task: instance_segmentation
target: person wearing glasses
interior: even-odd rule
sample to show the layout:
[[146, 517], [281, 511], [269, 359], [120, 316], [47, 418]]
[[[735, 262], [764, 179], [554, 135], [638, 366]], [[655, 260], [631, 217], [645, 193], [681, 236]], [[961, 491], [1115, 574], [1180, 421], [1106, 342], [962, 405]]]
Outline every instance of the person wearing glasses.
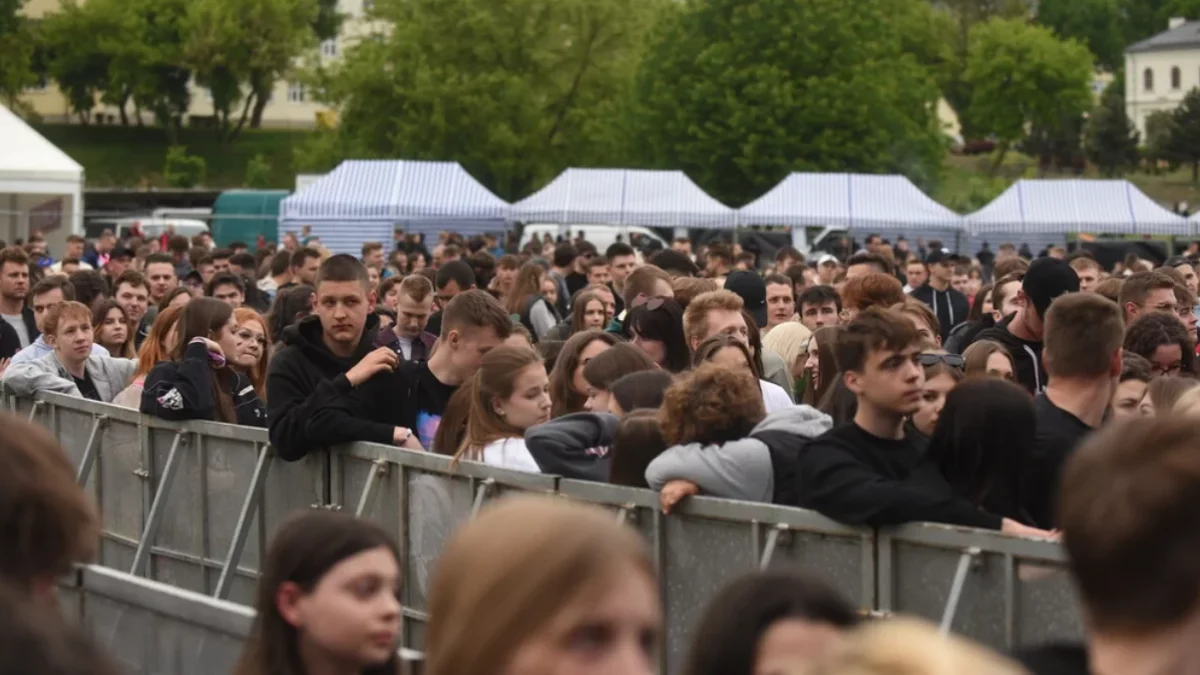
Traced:
[[931, 437], [945, 403], [947, 395], [964, 379], [964, 360], [961, 356], [947, 353], [943, 350], [933, 350], [920, 353], [919, 361], [924, 371], [924, 382], [919, 410], [911, 416], [910, 420], [915, 429], [925, 437]]

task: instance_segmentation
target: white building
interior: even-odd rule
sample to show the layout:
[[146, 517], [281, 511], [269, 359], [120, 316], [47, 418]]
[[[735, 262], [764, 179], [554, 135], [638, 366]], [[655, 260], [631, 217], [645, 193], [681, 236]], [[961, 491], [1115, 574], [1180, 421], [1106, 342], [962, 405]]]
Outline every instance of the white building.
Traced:
[[1146, 118], [1156, 111], [1176, 109], [1190, 89], [1200, 87], [1200, 21], [1189, 21], [1183, 18], [1171, 18], [1166, 31], [1128, 47], [1125, 52], [1126, 103], [1127, 113], [1144, 140]]

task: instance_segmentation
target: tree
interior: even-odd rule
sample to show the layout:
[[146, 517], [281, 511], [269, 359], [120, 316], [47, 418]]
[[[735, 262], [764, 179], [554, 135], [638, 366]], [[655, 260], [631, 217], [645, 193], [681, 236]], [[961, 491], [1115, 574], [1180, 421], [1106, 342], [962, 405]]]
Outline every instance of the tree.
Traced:
[[993, 19], [974, 28], [965, 79], [973, 90], [969, 110], [972, 121], [980, 130], [997, 137], [998, 151], [993, 171], [1000, 165], [1007, 150], [1031, 128], [1053, 128], [1065, 119], [1077, 118], [1091, 106], [1092, 57], [1086, 48], [1072, 40], [1063, 41], [1055, 37], [1048, 29], [1018, 20]]
[[257, 189], [265, 189], [271, 187], [271, 166], [262, 154], [257, 154], [248, 161], [245, 172], [244, 183], [247, 187]]
[[1085, 128], [1085, 150], [1088, 160], [1097, 166], [1105, 176], [1115, 177], [1137, 166], [1139, 155], [1138, 146], [1139, 136], [1126, 111], [1123, 93], [1123, 81], [1120, 88], [1111, 85], [1106, 89], [1098, 106], [1092, 111]]
[[25, 0], [0, 0], [0, 96], [11, 105], [25, 87], [33, 83], [33, 74], [31, 68], [34, 49], [33, 33], [29, 21], [20, 13]]
[[49, 15], [43, 20], [42, 33], [49, 75], [55, 80], [73, 112], [86, 124], [95, 105], [97, 97], [106, 85], [111, 59], [101, 48], [101, 38], [105, 29], [115, 29], [116, 23], [101, 24], [101, 15], [92, 8], [85, 8], [69, 0], [64, 2], [59, 11]]
[[1177, 158], [1172, 151], [1172, 138], [1174, 134], [1175, 121], [1173, 111], [1159, 110], [1149, 114], [1145, 121], [1145, 142], [1143, 154], [1147, 161], [1151, 163], [1151, 171], [1157, 173], [1160, 163], [1166, 163], [1173, 170], [1177, 164]]
[[201, 184], [204, 180], [206, 172], [206, 162], [203, 157], [189, 154], [186, 147], [174, 145], [169, 147], [165, 160], [163, 173], [165, 181], [172, 187], [181, 188], [190, 188]]
[[1028, 16], [1033, 8], [1032, 0], [941, 0], [936, 3], [947, 17], [951, 26], [950, 37], [953, 59], [938, 73], [939, 85], [945, 98], [958, 115], [964, 138], [969, 139], [980, 137], [969, 114], [969, 108], [972, 95], [971, 87], [965, 79], [967, 60], [971, 44], [972, 28], [993, 18], [1020, 18]]
[[1041, 0], [1037, 9], [1037, 23], [1051, 29], [1060, 38], [1072, 38], [1086, 45], [1095, 57], [1097, 64], [1111, 73], [1120, 70], [1124, 67], [1124, 49], [1127, 45], [1122, 26], [1121, 10], [1118, 0]]
[[1200, 89], [1194, 87], [1184, 98], [1180, 105], [1173, 113], [1173, 122], [1170, 138], [1170, 155], [1179, 162], [1186, 162], [1192, 166], [1192, 184], [1200, 183]]
[[682, 169], [717, 198], [739, 205], [763, 193], [791, 171], [903, 172], [925, 187], [935, 184], [946, 142], [936, 118], [937, 89], [931, 74], [905, 49], [906, 37], [894, 17], [914, 15], [913, 0], [699, 0], [688, 4], [656, 34], [638, 77], [637, 99], [641, 102], [637, 136], [651, 165]]
[[302, 154], [311, 163], [327, 164], [346, 156], [455, 160], [502, 197], [519, 198], [569, 165], [612, 161], [596, 154], [596, 147], [612, 147], [609, 120], [617, 118], [613, 102], [621, 100], [630, 86], [648, 25], [652, 27], [657, 10], [675, 4], [669, 0], [397, 0], [376, 3], [374, 15], [390, 24], [388, 30], [345, 51], [341, 63], [313, 73], [312, 83], [318, 99], [338, 106], [340, 122], [329, 138], [320, 134]]

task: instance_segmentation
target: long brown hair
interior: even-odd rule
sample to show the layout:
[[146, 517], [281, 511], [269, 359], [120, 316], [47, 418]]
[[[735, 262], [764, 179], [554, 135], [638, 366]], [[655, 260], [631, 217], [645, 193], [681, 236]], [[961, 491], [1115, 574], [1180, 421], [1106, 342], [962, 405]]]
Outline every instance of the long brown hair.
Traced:
[[171, 306], [160, 310], [152, 325], [149, 333], [138, 353], [138, 366], [133, 380], [145, 377], [158, 362], [172, 359], [172, 345], [166, 345], [166, 339], [171, 330], [177, 324], [182, 308], [177, 306]]
[[748, 366], [748, 372], [752, 373], [756, 379], [763, 379], [749, 347], [740, 340], [728, 334], [720, 333], [707, 338], [698, 345], [693, 355], [692, 366], [697, 367], [702, 364], [709, 362], [722, 350], [726, 348], [734, 348], [741, 352], [746, 359]]
[[824, 400], [827, 393], [838, 378], [840, 371], [836, 357], [835, 349], [840, 330], [833, 326], [825, 326], [815, 331], [810, 339], [810, 344], [813, 339], [817, 340], [818, 356], [818, 371], [819, 387], [814, 387], [810, 375], [804, 394], [802, 402], [813, 407], [819, 406]]
[[504, 299], [506, 310], [511, 314], [521, 314], [527, 301], [532, 297], [540, 296], [541, 288], [541, 282], [545, 275], [541, 267], [532, 262], [521, 267], [509, 295]]
[[601, 330], [588, 330], [574, 333], [563, 346], [556, 359], [550, 375], [550, 392], [552, 404], [551, 417], [556, 418], [568, 414], [582, 411], [586, 396], [575, 391], [573, 384], [575, 370], [580, 366], [580, 355], [586, 347], [599, 340], [611, 347], [619, 342], [614, 335]]
[[265, 344], [262, 349], [262, 354], [258, 362], [247, 373], [260, 399], [265, 403], [267, 394], [266, 383], [267, 369], [270, 359], [271, 344], [270, 331], [265, 318], [252, 308], [242, 307], [234, 310], [234, 317], [239, 326], [244, 323], [252, 321], [257, 322], [264, 335]]
[[468, 405], [464, 435], [454, 454], [455, 459], [476, 459], [484, 446], [499, 439], [523, 436], [524, 430], [517, 428], [496, 413], [494, 403], [496, 399], [506, 399], [512, 396], [518, 374], [529, 366], [542, 366], [541, 356], [531, 348], [523, 347], [500, 346], [490, 351], [483, 357], [480, 367], [473, 377], [452, 398], [451, 404]]
[[[259, 580], [254, 623], [233, 675], [305, 675], [305, 670], [299, 652], [299, 637], [296, 629], [283, 618], [278, 609], [276, 597], [280, 586], [286, 582], [294, 583], [307, 593], [312, 591], [327, 572], [343, 560], [363, 552], [382, 547], [389, 550], [403, 570], [403, 565], [395, 541], [377, 524], [342, 513], [317, 510], [298, 514], [282, 525], [271, 541]], [[393, 675], [399, 671], [398, 658], [394, 655], [387, 663], [363, 672], [372, 675]]]
[[[572, 333], [576, 333], [588, 330], [584, 325], [585, 316], [588, 304], [593, 301], [601, 303], [601, 310], [604, 311], [604, 303], [596, 293], [586, 291], [582, 291], [574, 298], [572, 306], [571, 329]], [[606, 328], [601, 325], [601, 329]]]
[[430, 675], [499, 675], [511, 660], [513, 654], [565, 612], [597, 602], [631, 564], [657, 587], [654, 567], [645, 545], [633, 530], [616, 522], [608, 513], [597, 508], [546, 497], [508, 497], [485, 509], [480, 516], [462, 526], [448, 543], [435, 570], [428, 599], [430, 618], [426, 631], [426, 672]]
[[[211, 339], [224, 328], [232, 316], [234, 310], [229, 304], [211, 297], [197, 297], [190, 301], [182, 310], [179, 317], [178, 339], [172, 349], [172, 361], [181, 362], [188, 345], [194, 338], [201, 337]], [[216, 404], [217, 422], [236, 423], [236, 416], [230, 391], [236, 374], [227, 366], [211, 370]]]
[[[124, 309], [115, 300], [109, 299], [93, 312], [92, 323], [96, 344], [100, 344], [99, 339], [99, 334], [109, 312], [115, 309], [119, 311], [127, 328], [125, 341], [118, 350], [108, 349], [112, 357], [132, 359], [136, 357], [135, 346], [138, 326], [129, 327], [128, 316]], [[106, 345], [101, 345], [107, 349]]]

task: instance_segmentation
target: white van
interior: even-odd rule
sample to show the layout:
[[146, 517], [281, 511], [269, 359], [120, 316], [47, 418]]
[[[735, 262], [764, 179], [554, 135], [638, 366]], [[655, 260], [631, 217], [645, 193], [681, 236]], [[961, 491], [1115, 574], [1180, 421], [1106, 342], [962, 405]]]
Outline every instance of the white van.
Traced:
[[617, 236], [620, 235], [623, 242], [629, 243], [631, 235], [636, 234], [643, 238], [657, 241], [661, 248], [669, 248], [668, 244], [652, 230], [639, 226], [597, 225], [578, 225], [562, 226], [554, 224], [529, 224], [524, 227], [519, 244], [522, 249], [536, 236], [540, 241], [547, 233], [555, 240], [560, 233], [569, 233], [569, 238], [573, 240], [581, 233], [584, 239], [594, 245], [602, 255], [610, 245], [617, 241]]

